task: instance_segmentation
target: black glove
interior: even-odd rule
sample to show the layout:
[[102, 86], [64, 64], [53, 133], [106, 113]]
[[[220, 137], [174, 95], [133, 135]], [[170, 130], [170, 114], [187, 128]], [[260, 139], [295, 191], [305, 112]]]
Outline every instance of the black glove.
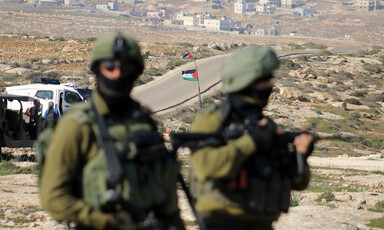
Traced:
[[246, 132], [246, 133], [250, 134], [257, 148], [257, 153], [269, 153], [271, 150], [274, 143], [272, 142], [277, 139], [276, 138], [277, 132], [276, 134], [277, 128], [277, 126], [273, 122], [268, 119], [268, 123], [264, 126], [260, 126], [259, 124], [252, 125]]
[[127, 212], [123, 211], [120, 211], [113, 214], [113, 220], [107, 224], [107, 230], [137, 230], [138, 228], [134, 222], [132, 221], [131, 217]]

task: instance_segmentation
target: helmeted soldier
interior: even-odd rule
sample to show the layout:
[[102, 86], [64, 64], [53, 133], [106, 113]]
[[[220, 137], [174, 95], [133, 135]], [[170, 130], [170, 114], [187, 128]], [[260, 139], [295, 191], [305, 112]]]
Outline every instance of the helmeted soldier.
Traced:
[[[272, 222], [278, 219], [280, 213], [288, 211], [291, 189], [300, 190], [305, 189], [309, 182], [309, 167], [305, 158], [311, 153], [314, 141], [313, 135], [304, 132], [294, 138], [291, 144], [283, 139], [284, 131], [280, 128], [269, 118], [263, 115], [263, 109], [267, 104], [273, 88], [273, 72], [279, 64], [276, 54], [269, 48], [250, 47], [234, 51], [224, 62], [222, 73], [223, 91], [227, 94], [227, 98], [220, 106], [216, 106], [201, 113], [193, 123], [191, 129], [191, 133], [209, 133], [222, 134], [225, 140], [220, 144], [202, 146], [193, 152], [191, 157], [192, 175], [191, 186], [192, 192], [197, 199], [197, 206], [207, 230], [244, 229], [272, 229]], [[295, 153], [289, 150], [288, 144], [295, 148]]]
[[130, 95], [134, 82], [143, 71], [144, 65], [139, 46], [131, 37], [119, 32], [115, 32], [102, 37], [95, 42], [91, 56], [91, 70], [95, 73], [97, 81], [97, 90], [93, 93], [91, 102], [77, 105], [57, 123], [44, 165], [41, 181], [41, 196], [43, 207], [57, 220], [77, 223], [77, 229], [184, 229], [177, 205], [176, 184], [179, 167], [174, 155], [169, 154], [165, 147], [162, 139], [156, 130], [156, 125], [153, 120]]

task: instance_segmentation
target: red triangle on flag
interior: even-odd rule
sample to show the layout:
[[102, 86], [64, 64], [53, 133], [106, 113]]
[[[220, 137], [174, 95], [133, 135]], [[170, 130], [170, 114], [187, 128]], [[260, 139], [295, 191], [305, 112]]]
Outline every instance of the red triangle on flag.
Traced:
[[198, 80], [198, 78], [197, 71], [195, 71], [192, 76], [196, 79]]

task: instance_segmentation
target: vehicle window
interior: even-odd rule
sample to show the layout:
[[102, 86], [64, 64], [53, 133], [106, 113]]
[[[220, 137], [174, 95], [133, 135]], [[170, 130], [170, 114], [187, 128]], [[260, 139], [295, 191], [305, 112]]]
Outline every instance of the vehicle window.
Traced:
[[35, 96], [39, 98], [46, 99], [44, 98], [53, 99], [53, 93], [52, 91], [44, 90], [41, 90], [37, 91], [37, 92]]
[[82, 101], [81, 97], [77, 94], [69, 91], [65, 91], [65, 101], [70, 104], [79, 102], [83, 102]]

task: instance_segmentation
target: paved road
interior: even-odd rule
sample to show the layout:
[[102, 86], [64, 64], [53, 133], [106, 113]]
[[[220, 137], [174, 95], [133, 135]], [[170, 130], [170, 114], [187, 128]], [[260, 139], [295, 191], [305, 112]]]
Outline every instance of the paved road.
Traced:
[[[198, 83], [184, 80], [181, 77], [181, 71], [195, 68], [194, 62], [191, 59], [190, 63], [177, 68], [169, 72], [163, 76], [147, 84], [134, 88], [132, 94], [135, 99], [148, 106], [155, 112], [160, 111], [165, 111], [183, 104], [190, 100], [198, 101]], [[204, 97], [204, 92], [220, 82], [220, 77], [221, 67], [226, 55], [222, 55], [196, 61], [200, 83], [200, 91]], [[279, 57], [281, 57], [296, 54], [309, 54], [317, 53], [320, 51], [317, 50], [313, 51], [278, 51], [277, 53]], [[331, 51], [336, 53], [350, 52], [354, 52], [360, 48], [347, 47], [347, 48], [339, 47]]]

